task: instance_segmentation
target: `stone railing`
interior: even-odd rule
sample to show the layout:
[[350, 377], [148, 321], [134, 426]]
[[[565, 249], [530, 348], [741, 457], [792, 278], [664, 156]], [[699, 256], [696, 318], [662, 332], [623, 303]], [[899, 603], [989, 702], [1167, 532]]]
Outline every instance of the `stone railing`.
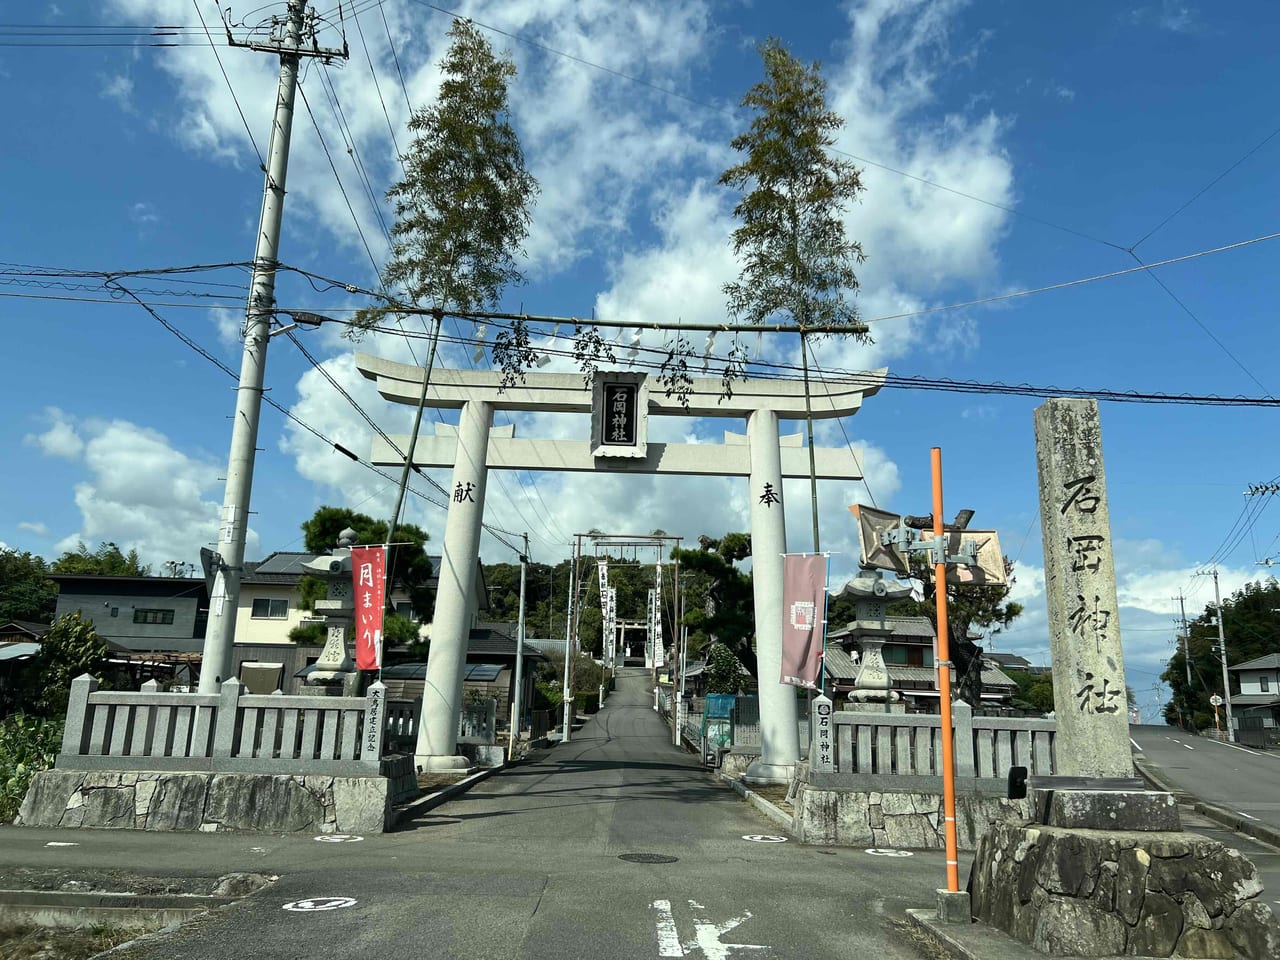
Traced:
[[[937, 716], [838, 711], [831, 714], [832, 770], [810, 769], [809, 783], [816, 788], [861, 790], [882, 789], [929, 792], [942, 790], [941, 718]], [[1004, 794], [1010, 766], [1025, 766], [1033, 777], [1056, 773], [1055, 743], [1056, 725], [1053, 720], [986, 717], [974, 717], [971, 707], [959, 701], [952, 706], [956, 782], [971, 792]], [[811, 762], [820, 753], [810, 750]]]
[[62, 748], [55, 766], [72, 770], [155, 771], [324, 775], [345, 777], [378, 776], [384, 736], [385, 685], [374, 683], [365, 697], [249, 695], [235, 678], [225, 682], [218, 694], [165, 693], [151, 680], [138, 692], [100, 691], [96, 680], [86, 674], [72, 682]]
[[[386, 736], [389, 749], [410, 752], [414, 752], [417, 734], [417, 726], [423, 701], [419, 697], [412, 699], [393, 699], [388, 701], [386, 713]], [[468, 702], [461, 705], [458, 730], [458, 742], [492, 746], [496, 741], [496, 700], [491, 698], [477, 702]]]

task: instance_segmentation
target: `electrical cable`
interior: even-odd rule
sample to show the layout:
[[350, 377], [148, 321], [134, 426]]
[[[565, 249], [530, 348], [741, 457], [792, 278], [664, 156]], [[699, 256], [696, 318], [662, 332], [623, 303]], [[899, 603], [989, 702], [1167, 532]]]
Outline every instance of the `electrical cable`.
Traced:
[[[200, 7], [198, 0], [192, 0], [210, 47], [213, 53], [251, 144], [259, 161], [259, 169], [265, 173], [267, 169], [266, 165], [243, 111], [221, 59]], [[221, 13], [220, 3], [217, 7]]]

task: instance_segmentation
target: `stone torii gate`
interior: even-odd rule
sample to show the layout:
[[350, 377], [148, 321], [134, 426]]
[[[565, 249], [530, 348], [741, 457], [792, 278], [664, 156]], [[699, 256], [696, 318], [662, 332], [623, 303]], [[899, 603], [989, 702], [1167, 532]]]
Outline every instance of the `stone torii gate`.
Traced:
[[[806, 413], [802, 383], [768, 380], [746, 380], [735, 383], [732, 397], [725, 397], [720, 378], [693, 378], [687, 406], [660, 390], [650, 391], [645, 373], [597, 370], [588, 387], [578, 374], [528, 374], [523, 383], [503, 388], [499, 371], [433, 370], [425, 406], [460, 410], [459, 426], [439, 425], [434, 437], [420, 437], [415, 446], [414, 465], [453, 469], [415, 762], [423, 770], [444, 771], [465, 768], [469, 761], [458, 755], [456, 739], [469, 630], [468, 603], [474, 590], [488, 471], [493, 469], [727, 476], [748, 476], [751, 494], [750, 520], [763, 755], [747, 770], [747, 780], [758, 783], [787, 782], [800, 755], [795, 688], [780, 683], [783, 605], [782, 557], [786, 550], [782, 479], [809, 477], [810, 463], [800, 435], [780, 436], [780, 420], [804, 420]], [[592, 440], [516, 439], [513, 427], [493, 428], [494, 410], [592, 413]], [[746, 435], [726, 432], [723, 444], [649, 443], [647, 437], [648, 417], [657, 415], [745, 419]], [[840, 418], [856, 414], [864, 397], [878, 393], [887, 371], [882, 369], [848, 380], [828, 381], [810, 398], [813, 418]], [[424, 369], [357, 353], [357, 367], [386, 400], [417, 405], [422, 392]], [[822, 479], [860, 480], [863, 474], [851, 450], [814, 449], [815, 476]], [[403, 456], [380, 438], [374, 438], [371, 460], [377, 465], [403, 466]], [[408, 436], [392, 437], [401, 450], [409, 448]]]

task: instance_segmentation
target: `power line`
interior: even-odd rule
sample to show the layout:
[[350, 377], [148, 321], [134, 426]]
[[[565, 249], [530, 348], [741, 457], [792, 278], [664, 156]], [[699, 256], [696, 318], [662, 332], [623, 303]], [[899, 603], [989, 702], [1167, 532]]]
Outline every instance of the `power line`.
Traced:
[[254, 137], [221, 59], [214, 41], [205, 21], [198, 0], [192, 0], [210, 47], [214, 55], [224, 80], [229, 91], [250, 142], [259, 160], [259, 169], [266, 172], [266, 164], [257, 145]]

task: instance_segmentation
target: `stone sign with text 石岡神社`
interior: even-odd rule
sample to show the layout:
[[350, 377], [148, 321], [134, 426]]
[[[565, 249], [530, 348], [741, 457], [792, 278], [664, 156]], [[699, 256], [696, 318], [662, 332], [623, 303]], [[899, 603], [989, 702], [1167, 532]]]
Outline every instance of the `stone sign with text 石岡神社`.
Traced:
[[1127, 778], [1133, 775], [1114, 565], [1097, 401], [1080, 399], [1051, 399], [1036, 409], [1034, 415], [1051, 650], [1057, 725], [1057, 770], [1062, 775], [1105, 778]]

